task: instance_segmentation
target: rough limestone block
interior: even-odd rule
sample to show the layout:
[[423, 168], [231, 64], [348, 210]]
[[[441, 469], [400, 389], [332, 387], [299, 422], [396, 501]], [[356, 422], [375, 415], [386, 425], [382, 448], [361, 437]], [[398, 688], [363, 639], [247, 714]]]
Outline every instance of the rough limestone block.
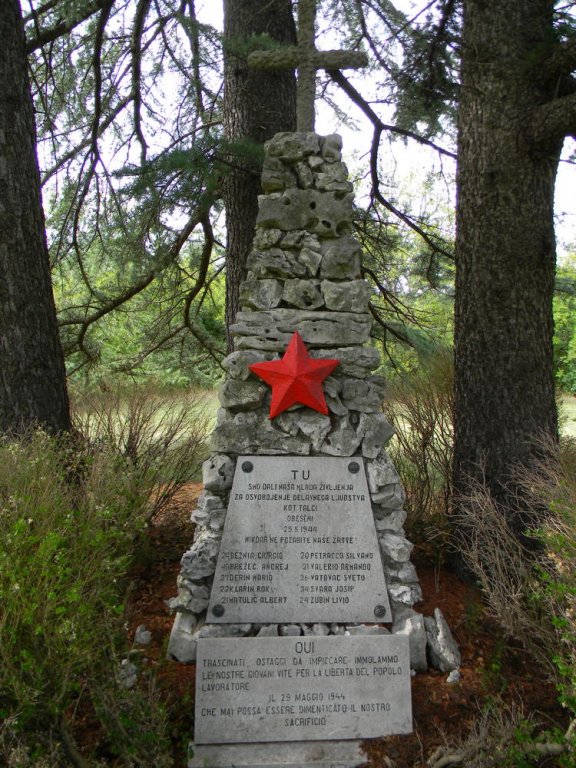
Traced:
[[366, 413], [372, 413], [379, 412], [381, 408], [381, 400], [379, 395], [366, 380], [359, 379], [350, 377], [343, 380], [341, 396], [342, 402], [351, 410]]
[[[308, 163], [302, 161], [297, 163], [296, 162], [295, 170], [297, 182], [297, 186], [302, 189], [309, 189], [313, 187], [315, 181], [313, 173]], [[348, 192], [353, 190], [344, 190]]]
[[382, 554], [387, 558], [397, 563], [401, 563], [409, 561], [412, 550], [414, 545], [403, 536], [399, 534], [391, 532], [386, 532], [378, 536]]
[[310, 442], [302, 436], [291, 437], [273, 426], [267, 416], [253, 412], [242, 412], [233, 415], [221, 408], [218, 413], [216, 427], [212, 435], [212, 448], [216, 451], [225, 451], [239, 455], [259, 454], [280, 455], [294, 454], [299, 455], [308, 455], [310, 451]]
[[[407, 512], [401, 509], [395, 510], [387, 510], [375, 507], [374, 510], [376, 519], [375, 520], [376, 531], [379, 533], [383, 533], [387, 531], [401, 533], [407, 516]], [[378, 515], [379, 512], [381, 516]]]
[[326, 393], [326, 402], [331, 413], [337, 416], [347, 416], [349, 413], [349, 409], [343, 404], [338, 396], [331, 396]]
[[389, 563], [384, 565], [385, 574], [388, 582], [395, 581], [410, 584], [419, 582], [416, 570], [413, 564], [409, 561], [402, 563]]
[[313, 250], [308, 247], [303, 247], [298, 254], [298, 259], [306, 268], [311, 278], [316, 276], [322, 259], [322, 255], [320, 251]]
[[379, 412], [375, 413], [362, 413], [360, 416], [359, 426], [357, 432], [362, 441], [362, 455], [367, 458], [375, 459], [387, 444], [395, 432], [394, 428], [388, 421], [383, 413]]
[[332, 427], [330, 418], [318, 412], [307, 409], [299, 409], [295, 411], [286, 411], [279, 415], [274, 421], [277, 426], [291, 436], [295, 436], [300, 432], [310, 440], [313, 450], [318, 452], [321, 446]]
[[197, 639], [204, 638], [239, 637], [243, 637], [249, 634], [252, 628], [252, 624], [248, 623], [242, 624], [205, 624], [197, 631], [196, 635]]
[[227, 454], [216, 454], [202, 463], [202, 472], [203, 486], [206, 491], [223, 492], [231, 488], [235, 469], [235, 462]]
[[375, 348], [371, 347], [344, 348], [339, 347], [331, 349], [316, 349], [313, 356], [319, 359], [339, 359], [340, 363], [334, 373], [337, 376], [350, 376], [360, 378], [364, 378], [368, 373], [376, 368], [380, 366], [380, 354]]
[[[324, 391], [327, 403], [330, 413], [339, 416], [347, 416], [349, 412], [347, 407], [341, 402], [340, 395], [342, 384], [341, 379], [331, 374], [324, 382]], [[336, 355], [333, 359], [338, 359]]]
[[412, 670], [423, 672], [427, 671], [428, 667], [426, 650], [427, 642], [424, 620], [423, 616], [409, 607], [404, 607], [395, 613], [392, 629], [392, 633], [394, 634], [407, 636], [409, 641], [410, 661], [410, 665]]
[[238, 312], [235, 324], [231, 325], [231, 332], [235, 335], [237, 349], [250, 348], [284, 352], [295, 330], [298, 330], [307, 347], [327, 347], [333, 344], [358, 345], [368, 340], [371, 326], [369, 314], [338, 313], [280, 308], [268, 311], [248, 312]]
[[222, 364], [227, 373], [228, 378], [242, 380], [246, 380], [254, 376], [249, 369], [249, 365], [253, 363], [278, 359], [279, 355], [272, 353], [266, 353], [261, 351], [243, 350], [233, 352], [222, 361]]
[[216, 495], [205, 489], [200, 495], [198, 501], [196, 509], [192, 513], [191, 519], [195, 524], [207, 526], [211, 517], [216, 513], [225, 513], [226, 508], [224, 503], [220, 496]]
[[321, 244], [322, 248], [322, 260], [320, 270], [320, 274], [323, 279], [330, 280], [356, 280], [361, 278], [361, 248], [358, 242], [351, 237], [345, 236], [332, 240], [328, 240]]
[[321, 154], [325, 161], [332, 162], [341, 162], [342, 138], [337, 134], [330, 134], [320, 139], [321, 149]]
[[282, 240], [283, 234], [281, 230], [277, 229], [258, 229], [255, 233], [253, 241], [253, 248], [256, 250], [266, 250], [272, 248]]
[[197, 620], [192, 614], [185, 612], [179, 612], [176, 616], [170, 635], [167, 651], [167, 658], [184, 663], [193, 663], [196, 659], [196, 649], [195, 632], [197, 625]]
[[294, 163], [301, 160], [309, 155], [318, 155], [320, 152], [320, 137], [316, 134], [312, 132], [283, 132], [277, 134], [265, 144], [265, 152], [267, 156], [276, 158], [289, 163]]
[[[323, 385], [325, 395], [333, 397], [338, 397], [341, 391], [342, 387], [342, 380], [331, 375], [326, 379], [324, 380]], [[336, 356], [334, 359], [338, 359]]]
[[387, 382], [385, 377], [377, 375], [371, 375], [367, 379], [371, 386], [378, 394], [380, 401], [384, 401], [387, 391]]
[[295, 230], [293, 231], [283, 232], [280, 243], [281, 249], [299, 251], [304, 248], [308, 248], [313, 251], [320, 252], [321, 248], [320, 241], [317, 235], [312, 234], [305, 230]]
[[307, 279], [291, 279], [285, 281], [282, 296], [282, 300], [286, 303], [299, 308], [308, 310], [317, 309], [324, 306], [324, 298], [320, 289], [319, 281]]
[[432, 666], [442, 672], [449, 672], [460, 667], [461, 661], [461, 655], [458, 647], [446, 622], [440, 609], [436, 608], [434, 612], [434, 618], [426, 617], [424, 619], [429, 655]]
[[282, 298], [283, 288], [283, 283], [279, 280], [268, 278], [270, 279], [256, 279], [246, 280], [241, 284], [240, 291], [240, 303], [242, 307], [248, 307], [258, 310], [263, 309], [265, 310], [274, 308], [278, 306]]
[[327, 308], [333, 311], [360, 312], [367, 312], [370, 297], [372, 292], [369, 284], [364, 280], [357, 280], [338, 282], [323, 280], [321, 284], [321, 288], [325, 304]]
[[278, 624], [271, 624], [269, 625], [265, 625], [260, 628], [257, 633], [257, 637], [278, 637]]
[[181, 573], [182, 577], [191, 581], [198, 581], [214, 573], [220, 544], [221, 537], [217, 536], [212, 532], [203, 530], [199, 534], [190, 550], [185, 553], [181, 560]]
[[211, 531], [218, 532], [222, 533], [224, 526], [226, 517], [227, 509], [221, 509], [213, 512], [210, 516], [207, 526]]
[[288, 166], [279, 159], [267, 155], [264, 160], [261, 178], [261, 187], [266, 194], [282, 191], [297, 185], [297, 176]]
[[348, 179], [348, 170], [344, 162], [335, 162], [333, 163], [324, 163], [314, 175], [315, 188], [322, 191], [349, 193], [353, 191], [353, 185]]
[[320, 170], [325, 163], [325, 159], [320, 156], [316, 156], [312, 155], [307, 158], [307, 160], [310, 168], [314, 171]]
[[360, 443], [360, 439], [346, 417], [338, 419], [335, 427], [327, 436], [321, 447], [321, 453], [333, 456], [350, 456], [354, 454]]
[[405, 491], [401, 483], [397, 482], [382, 487], [376, 492], [372, 494], [372, 498], [373, 502], [386, 509], [400, 509], [404, 506], [406, 499]]
[[366, 470], [369, 488], [371, 493], [375, 494], [381, 487], [400, 482], [400, 478], [396, 469], [390, 458], [386, 454], [382, 454], [374, 460], [367, 462]]
[[307, 269], [305, 265], [298, 262], [295, 254], [276, 248], [271, 248], [267, 250], [252, 250], [247, 259], [247, 267], [248, 275], [252, 278], [284, 278], [302, 277], [306, 275]]
[[311, 442], [313, 449], [318, 452], [331, 429], [331, 421], [329, 417], [314, 411], [307, 410], [299, 415], [298, 423], [300, 430]]
[[449, 673], [448, 677], [446, 681], [448, 684], [452, 684], [460, 682], [462, 678], [462, 676], [459, 670], [453, 670]]
[[284, 637], [301, 636], [301, 628], [299, 625], [289, 624], [284, 624], [279, 626], [279, 634]]
[[198, 614], [207, 609], [209, 603], [210, 593], [207, 586], [196, 584], [180, 577], [177, 579], [178, 589], [178, 595], [168, 601], [168, 606], [171, 611], [187, 611], [194, 614]]
[[329, 628], [327, 624], [322, 624], [318, 623], [310, 626], [305, 624], [299, 624], [302, 630], [302, 634], [307, 637], [314, 636], [327, 636], [329, 633]]
[[140, 624], [135, 630], [134, 643], [140, 645], [146, 646], [150, 644], [152, 640], [152, 633], [148, 630], [144, 624]]
[[253, 380], [244, 381], [240, 380], [228, 379], [219, 387], [218, 394], [219, 401], [222, 407], [234, 411], [242, 411], [253, 410], [257, 408], [263, 403], [267, 390], [264, 386]]
[[342, 235], [350, 235], [353, 210], [351, 194], [342, 196], [329, 192], [320, 192], [310, 189], [291, 189], [283, 192], [259, 197], [259, 208], [256, 227], [280, 229], [285, 231], [306, 229], [322, 238], [338, 238]]
[[371, 625], [361, 624], [359, 625], [350, 625], [346, 626], [346, 634], [353, 636], [364, 636], [387, 635], [391, 633], [384, 627], [376, 625]]
[[419, 584], [399, 584], [393, 583], [388, 585], [388, 591], [391, 601], [408, 606], [412, 606], [416, 603], [422, 601], [422, 592]]

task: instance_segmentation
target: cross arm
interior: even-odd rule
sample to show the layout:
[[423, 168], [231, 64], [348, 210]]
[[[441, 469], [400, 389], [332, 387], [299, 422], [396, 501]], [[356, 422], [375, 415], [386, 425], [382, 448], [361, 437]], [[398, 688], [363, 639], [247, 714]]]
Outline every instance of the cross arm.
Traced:
[[[263, 70], [286, 69], [293, 69], [298, 67], [302, 60], [301, 51], [295, 47], [289, 47], [270, 51], [254, 51], [248, 55], [248, 65], [253, 68]], [[315, 69], [323, 69], [328, 70], [333, 69], [362, 68], [368, 64], [368, 59], [365, 53], [360, 51], [349, 51], [329, 50], [313, 52], [309, 55], [309, 60]]]

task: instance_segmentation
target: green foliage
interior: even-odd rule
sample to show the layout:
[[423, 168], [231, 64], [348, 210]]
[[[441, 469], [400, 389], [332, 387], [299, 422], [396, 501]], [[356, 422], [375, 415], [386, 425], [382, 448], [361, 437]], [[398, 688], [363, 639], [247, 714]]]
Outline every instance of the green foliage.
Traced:
[[79, 697], [87, 679], [113, 667], [119, 646], [124, 580], [135, 535], [141, 525], [145, 496], [135, 497], [131, 488], [128, 494], [126, 468], [107, 453], [92, 455], [69, 442], [54, 439], [37, 432], [20, 443], [4, 441], [0, 446], [0, 537], [3, 545], [0, 554], [0, 707], [3, 718], [13, 718], [19, 729], [56, 729], [67, 708]]
[[554, 337], [554, 363], [556, 380], [560, 388], [566, 392], [576, 394], [576, 265], [574, 259], [558, 268], [556, 284], [556, 292], [553, 305], [555, 330]]
[[128, 569], [142, 551], [143, 533], [152, 513], [166, 503], [178, 484], [196, 474], [203, 455], [205, 431], [196, 400], [178, 404], [140, 393], [99, 403], [85, 403], [75, 425], [85, 435], [56, 439], [38, 431], [17, 442], [4, 439], [0, 444], [0, 728], [0, 763], [21, 768], [66, 765], [73, 755], [75, 764], [93, 765], [77, 755], [73, 734], [76, 709], [89, 707], [106, 735], [108, 749], [121, 766], [171, 766], [166, 713], [155, 690], [153, 678], [143, 671], [137, 686], [128, 690], [121, 677], [121, 659], [127, 654], [123, 623]]

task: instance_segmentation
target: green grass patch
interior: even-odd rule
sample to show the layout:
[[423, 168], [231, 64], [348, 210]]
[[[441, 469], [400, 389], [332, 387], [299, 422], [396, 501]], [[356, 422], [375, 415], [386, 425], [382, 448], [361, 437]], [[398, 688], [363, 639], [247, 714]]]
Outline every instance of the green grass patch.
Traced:
[[576, 396], [569, 394], [562, 394], [559, 399], [560, 430], [563, 435], [572, 437], [576, 437]]

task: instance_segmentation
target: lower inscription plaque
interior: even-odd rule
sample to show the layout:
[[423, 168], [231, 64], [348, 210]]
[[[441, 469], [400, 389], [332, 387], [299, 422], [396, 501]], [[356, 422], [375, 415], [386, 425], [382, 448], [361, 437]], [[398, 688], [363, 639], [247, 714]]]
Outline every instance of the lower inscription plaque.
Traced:
[[408, 638], [403, 636], [356, 636], [284, 638], [199, 639], [197, 649], [195, 744], [371, 738], [412, 732], [412, 724]]

